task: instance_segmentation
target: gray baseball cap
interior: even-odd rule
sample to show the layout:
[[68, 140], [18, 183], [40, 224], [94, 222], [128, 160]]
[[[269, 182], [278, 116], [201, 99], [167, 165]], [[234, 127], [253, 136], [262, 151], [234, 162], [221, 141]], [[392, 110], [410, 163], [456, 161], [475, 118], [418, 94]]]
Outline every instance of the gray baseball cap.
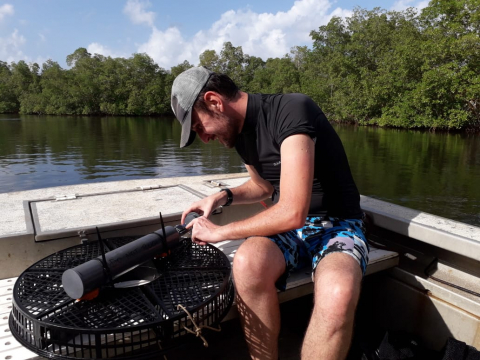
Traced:
[[191, 130], [191, 124], [192, 108], [200, 92], [207, 82], [212, 72], [203, 67], [192, 67], [176, 77], [173, 83], [171, 94], [171, 103], [172, 109], [177, 119], [182, 126], [181, 140], [180, 145], [181, 148], [189, 145], [194, 141], [196, 133]]

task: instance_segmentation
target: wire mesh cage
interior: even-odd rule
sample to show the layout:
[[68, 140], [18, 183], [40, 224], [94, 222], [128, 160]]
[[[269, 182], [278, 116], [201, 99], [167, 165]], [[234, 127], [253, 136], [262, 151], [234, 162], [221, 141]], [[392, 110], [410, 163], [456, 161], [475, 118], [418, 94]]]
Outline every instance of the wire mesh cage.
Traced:
[[[98, 242], [88, 243], [72, 247], [51, 255], [33, 265], [21, 274], [15, 283], [12, 310], [9, 320], [9, 325], [13, 335], [22, 345], [42, 356], [59, 359], [147, 359], [154, 358], [193, 337], [190, 333], [199, 327], [216, 327], [228, 312], [233, 302], [234, 291], [229, 260], [224, 253], [211, 245], [201, 246], [194, 244], [187, 238], [168, 256], [154, 260], [146, 266], [156, 269], [155, 279], [147, 284], [124, 288], [109, 286], [102, 289], [97, 297], [92, 300], [73, 300], [64, 291], [62, 285], [62, 273], [68, 269], [100, 256], [101, 250]], [[134, 240], [134, 237], [110, 238], [105, 241], [108, 251]]]

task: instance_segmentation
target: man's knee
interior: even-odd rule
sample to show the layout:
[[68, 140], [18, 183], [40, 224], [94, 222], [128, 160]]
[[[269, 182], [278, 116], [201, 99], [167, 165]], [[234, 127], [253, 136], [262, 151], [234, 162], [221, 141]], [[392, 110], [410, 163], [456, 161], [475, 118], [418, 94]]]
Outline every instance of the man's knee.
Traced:
[[331, 254], [323, 259], [317, 268], [315, 276], [315, 301], [314, 312], [320, 313], [323, 318], [327, 319], [343, 321], [342, 319], [349, 319], [353, 317], [360, 293], [360, 288], [362, 276], [360, 268], [356, 260], [345, 254]]
[[259, 287], [263, 287], [267, 284], [274, 284], [276, 280], [285, 270], [285, 265], [283, 255], [279, 249], [272, 241], [267, 238], [259, 237], [247, 239], [239, 248], [235, 255], [233, 263], [233, 275], [237, 286], [248, 286], [251, 290]]
[[340, 282], [333, 283], [329, 289], [322, 290], [316, 293], [316, 301], [327, 315], [338, 316], [347, 316], [355, 309], [358, 298], [358, 292], [355, 286], [351, 283], [339, 281]]

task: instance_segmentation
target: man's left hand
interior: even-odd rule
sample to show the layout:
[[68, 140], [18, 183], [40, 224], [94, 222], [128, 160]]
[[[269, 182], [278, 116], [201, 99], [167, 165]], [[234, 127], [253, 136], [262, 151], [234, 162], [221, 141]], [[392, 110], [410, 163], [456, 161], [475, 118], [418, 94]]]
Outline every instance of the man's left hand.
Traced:
[[214, 224], [204, 216], [202, 216], [193, 220], [187, 225], [187, 229], [192, 228], [191, 238], [194, 243], [201, 245], [205, 245], [208, 243], [214, 243], [219, 242], [225, 240], [220, 235], [219, 229], [222, 227]]

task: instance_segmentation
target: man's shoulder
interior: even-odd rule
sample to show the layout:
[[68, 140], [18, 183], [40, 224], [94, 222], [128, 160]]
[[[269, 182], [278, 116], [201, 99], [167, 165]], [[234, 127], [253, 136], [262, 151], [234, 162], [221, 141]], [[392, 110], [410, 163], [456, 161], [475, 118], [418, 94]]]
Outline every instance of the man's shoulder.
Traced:
[[291, 93], [287, 94], [261, 94], [262, 107], [266, 113], [281, 118], [284, 116], [288, 117], [293, 116], [297, 117], [300, 116], [313, 116], [315, 117], [322, 113], [321, 108], [307, 95], [300, 93]]
[[302, 102], [311, 103], [315, 102], [307, 95], [300, 93], [289, 93], [287, 94], [260, 94], [263, 102], [273, 104], [285, 104]]
[[290, 93], [288, 94], [281, 94], [270, 98], [265, 102], [271, 113], [278, 117], [282, 118], [284, 117], [288, 118], [292, 117], [297, 118], [301, 118], [305, 117], [312, 118], [316, 118], [323, 115], [321, 108], [307, 95], [299, 93]]

